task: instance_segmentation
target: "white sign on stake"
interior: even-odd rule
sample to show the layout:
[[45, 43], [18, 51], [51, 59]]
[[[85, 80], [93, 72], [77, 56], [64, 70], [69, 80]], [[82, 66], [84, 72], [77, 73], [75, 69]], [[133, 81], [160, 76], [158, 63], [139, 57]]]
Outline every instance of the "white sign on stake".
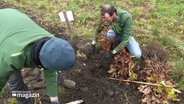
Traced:
[[[68, 21], [74, 21], [73, 15], [72, 11], [66, 11], [65, 10]], [[65, 19], [64, 12], [59, 12], [59, 15], [61, 22], [65, 22], [66, 20]]]

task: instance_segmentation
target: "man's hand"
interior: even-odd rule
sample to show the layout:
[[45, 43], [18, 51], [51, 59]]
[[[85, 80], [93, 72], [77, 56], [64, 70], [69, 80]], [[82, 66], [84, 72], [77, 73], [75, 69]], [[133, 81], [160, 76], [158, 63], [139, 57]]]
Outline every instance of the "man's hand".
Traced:
[[55, 97], [50, 97], [51, 103], [52, 104], [60, 104], [57, 96]]
[[55, 101], [57, 102], [51, 102], [51, 104], [60, 104], [59, 101]]
[[115, 55], [111, 52], [107, 54], [104, 54], [103, 57], [107, 59], [114, 57], [113, 56]]

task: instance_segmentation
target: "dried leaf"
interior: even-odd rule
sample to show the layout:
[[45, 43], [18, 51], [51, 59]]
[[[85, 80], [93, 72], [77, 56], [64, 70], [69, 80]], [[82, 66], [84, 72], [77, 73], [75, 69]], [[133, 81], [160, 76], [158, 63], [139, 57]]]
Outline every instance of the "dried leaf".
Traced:
[[110, 68], [112, 69], [108, 70], [108, 73], [112, 73], [116, 72], [116, 69], [114, 68]]

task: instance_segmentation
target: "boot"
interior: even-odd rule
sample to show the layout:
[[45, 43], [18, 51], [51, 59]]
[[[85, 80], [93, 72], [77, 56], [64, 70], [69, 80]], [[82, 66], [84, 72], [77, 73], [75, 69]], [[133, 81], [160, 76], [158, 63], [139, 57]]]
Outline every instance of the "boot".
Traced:
[[67, 88], [74, 88], [76, 84], [74, 81], [70, 80], [68, 80], [64, 79], [61, 73], [61, 72], [58, 71], [58, 83], [64, 87]]
[[70, 80], [65, 80], [64, 78], [63, 84], [62, 82], [63, 87], [67, 88], [71, 89], [69, 88], [74, 88], [76, 84], [74, 81]]

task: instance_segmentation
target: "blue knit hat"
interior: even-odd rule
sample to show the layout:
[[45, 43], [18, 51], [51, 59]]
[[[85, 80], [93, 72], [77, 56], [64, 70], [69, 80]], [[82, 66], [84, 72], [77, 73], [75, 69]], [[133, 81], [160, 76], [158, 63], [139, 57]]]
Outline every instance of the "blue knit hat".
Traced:
[[50, 39], [45, 42], [40, 51], [39, 56], [40, 61], [42, 65], [45, 69], [52, 70], [66, 70], [70, 68], [71, 68], [75, 61], [75, 53], [73, 48], [72, 47], [67, 41], [60, 38], [58, 38], [54, 37]]

